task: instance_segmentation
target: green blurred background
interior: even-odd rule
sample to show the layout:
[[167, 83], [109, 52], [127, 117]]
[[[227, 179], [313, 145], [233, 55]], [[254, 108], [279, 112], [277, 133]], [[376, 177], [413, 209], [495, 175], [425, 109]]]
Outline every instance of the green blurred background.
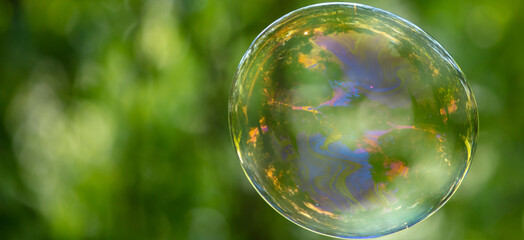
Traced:
[[[274, 0], [246, 1], [220, 0], [156, 0], [82, 1], [64, 0], [28, 1], [1, 0], [0, 8], [0, 239], [185, 239], [196, 240], [219, 239], [329, 239], [303, 229], [284, 219], [260, 198], [244, 176], [230, 140], [227, 123], [227, 103], [230, 87], [239, 61], [253, 39], [271, 22], [294, 9], [323, 1], [299, 0], [284, 1]], [[523, 239], [524, 233], [524, 56], [524, 4], [519, 0], [441, 0], [437, 1], [369, 0], [360, 2], [387, 10], [405, 18], [429, 32], [451, 53], [468, 77], [477, 99], [480, 117], [480, 139], [470, 172], [454, 197], [435, 215], [410, 229], [382, 239]]]

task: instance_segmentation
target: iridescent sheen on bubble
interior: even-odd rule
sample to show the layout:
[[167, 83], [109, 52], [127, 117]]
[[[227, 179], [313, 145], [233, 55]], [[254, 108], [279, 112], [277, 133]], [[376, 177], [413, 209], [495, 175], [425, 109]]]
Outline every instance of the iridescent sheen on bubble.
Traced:
[[229, 105], [230, 129], [242, 166], [248, 178], [264, 199], [282, 215], [299, 225], [313, 231], [330, 236], [352, 238], [381, 236], [404, 229], [428, 217], [444, 204], [454, 192], [466, 174], [476, 145], [478, 120], [475, 100], [464, 75], [449, 54], [430, 36], [412, 24], [393, 14], [368, 6], [353, 4], [334, 3], [309, 6], [290, 13], [273, 23], [258, 36], [241, 60], [231, 94]]

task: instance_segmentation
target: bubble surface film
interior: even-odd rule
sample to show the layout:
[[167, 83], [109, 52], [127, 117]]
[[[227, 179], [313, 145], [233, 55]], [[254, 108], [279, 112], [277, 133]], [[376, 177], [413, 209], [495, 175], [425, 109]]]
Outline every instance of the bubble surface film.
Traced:
[[274, 22], [257, 37], [242, 59], [232, 89], [229, 105], [230, 131], [244, 171], [255, 188], [270, 205], [288, 219], [309, 230], [330, 236], [346, 238], [377, 237], [402, 230], [426, 218], [442, 206], [454, 192], [466, 174], [476, 145], [478, 122], [476, 103], [463, 73], [446, 51], [429, 35], [405, 20], [388, 12], [364, 5], [340, 3], [311, 5], [295, 11]]

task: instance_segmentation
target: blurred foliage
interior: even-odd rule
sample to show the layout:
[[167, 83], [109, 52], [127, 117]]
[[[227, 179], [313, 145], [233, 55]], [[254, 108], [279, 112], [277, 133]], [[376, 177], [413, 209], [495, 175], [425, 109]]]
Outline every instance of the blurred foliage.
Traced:
[[[0, 239], [329, 239], [299, 228], [279, 215], [262, 200], [244, 177], [229, 137], [227, 122], [227, 104], [229, 89], [239, 61], [252, 40], [268, 25], [279, 17], [297, 8], [322, 1], [157, 0], [81, 1], [64, 0], [32, 1], [2, 0], [0, 6], [0, 156]], [[483, 0], [435, 1], [369, 0], [360, 2], [390, 11], [407, 19], [429, 32], [451, 53], [469, 78], [478, 102], [480, 117], [480, 140], [470, 173], [453, 198], [436, 214], [415, 227], [383, 239], [521, 239], [524, 234], [524, 180], [522, 176], [524, 148], [524, 85], [523, 2], [518, 0]]]

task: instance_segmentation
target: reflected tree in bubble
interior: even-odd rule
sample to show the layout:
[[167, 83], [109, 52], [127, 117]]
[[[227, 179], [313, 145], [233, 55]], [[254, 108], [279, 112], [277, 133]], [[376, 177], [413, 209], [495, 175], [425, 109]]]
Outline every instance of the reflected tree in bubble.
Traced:
[[464, 75], [451, 57], [433, 38], [412, 24], [388, 12], [362, 5], [337, 3], [315, 5], [297, 10], [276, 21], [259, 35], [242, 59], [232, 89], [229, 108], [230, 130], [243, 168], [251, 182], [264, 199], [282, 215], [301, 226], [321, 234], [348, 238], [382, 236], [407, 228], [431, 215], [449, 199], [466, 174], [475, 149], [478, 127], [476, 104]]

